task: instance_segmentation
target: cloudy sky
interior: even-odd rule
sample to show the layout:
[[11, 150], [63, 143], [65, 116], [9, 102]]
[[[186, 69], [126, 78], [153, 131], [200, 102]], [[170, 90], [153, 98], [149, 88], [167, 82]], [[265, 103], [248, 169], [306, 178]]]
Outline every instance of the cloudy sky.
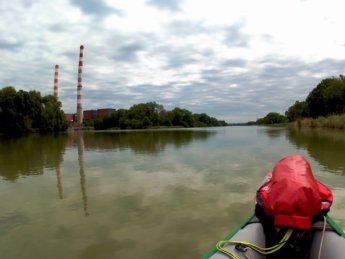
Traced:
[[76, 112], [76, 96], [79, 50], [79, 45], [84, 44], [83, 91], [83, 109], [114, 108], [128, 108], [134, 104], [156, 101], [168, 110], [178, 107], [187, 109], [195, 113], [205, 113], [228, 122], [244, 122], [263, 117], [270, 111], [283, 113], [297, 100], [304, 100], [309, 92], [323, 79], [345, 73], [345, 30], [344, 0], [284, 0], [117, 0], [14, 0], [8, 1], [0, 0], [0, 87], [11, 85], [17, 89], [38, 90], [43, 95], [53, 94], [54, 66], [59, 63], [59, 97], [65, 112]]

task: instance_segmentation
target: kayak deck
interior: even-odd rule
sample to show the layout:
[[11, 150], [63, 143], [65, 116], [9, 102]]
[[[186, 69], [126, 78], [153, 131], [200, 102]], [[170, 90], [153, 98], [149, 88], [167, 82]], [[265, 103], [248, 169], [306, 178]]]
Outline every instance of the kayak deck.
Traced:
[[[327, 223], [322, 244], [322, 247], [320, 259], [341, 259], [345, 258], [345, 234], [341, 227], [334, 222], [329, 216], [326, 216]], [[235, 230], [228, 235], [224, 240], [232, 240], [249, 242], [261, 247], [265, 247], [265, 237], [262, 225], [258, 219], [253, 215], [251, 215]], [[310, 250], [310, 254], [309, 259], [318, 258], [323, 231], [323, 221], [314, 222], [312, 229], [313, 233], [313, 241]], [[263, 259], [267, 257], [249, 248], [241, 249], [237, 249], [235, 245], [227, 245], [223, 247], [226, 251], [231, 252], [239, 258]], [[215, 247], [201, 257], [204, 259], [229, 259], [229, 256], [219, 252]]]

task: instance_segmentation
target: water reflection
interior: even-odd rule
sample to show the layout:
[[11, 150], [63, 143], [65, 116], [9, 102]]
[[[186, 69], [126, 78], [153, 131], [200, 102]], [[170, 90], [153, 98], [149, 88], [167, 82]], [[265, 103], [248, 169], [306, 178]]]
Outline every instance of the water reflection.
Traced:
[[209, 130], [172, 129], [174, 130], [153, 130], [131, 131], [119, 131], [97, 132], [84, 132], [83, 136], [86, 149], [111, 150], [119, 150], [130, 149], [135, 153], [156, 154], [164, 150], [168, 145], [172, 145], [177, 148], [185, 146], [195, 140], [199, 141], [208, 139], [209, 137], [213, 136], [218, 132]]
[[88, 212], [86, 187], [85, 186], [86, 180], [84, 166], [84, 146], [83, 133], [81, 132], [77, 132], [73, 134], [76, 139], [78, 150], [79, 172], [80, 176], [80, 183], [82, 195], [83, 203], [83, 207], [85, 216], [88, 216], [89, 214]]
[[33, 134], [33, 135], [28, 136], [18, 139], [5, 140], [1, 139], [0, 144], [0, 174], [4, 179], [12, 181], [16, 180], [20, 176], [35, 175], [39, 175], [43, 174], [45, 168], [56, 168], [57, 178], [60, 179], [60, 173], [59, 166], [63, 160], [64, 152], [68, 141], [68, 137], [66, 134], [51, 136], [41, 136]]
[[83, 209], [86, 216], [89, 215], [86, 185], [86, 179], [84, 155], [85, 150], [119, 151], [128, 149], [136, 153], [152, 155], [161, 152], [166, 149], [169, 144], [177, 148], [185, 146], [195, 140], [199, 141], [203, 141], [216, 134], [216, 131], [204, 130], [192, 130], [176, 129], [174, 130], [123, 131], [103, 132], [72, 132], [67, 134], [43, 136], [34, 134], [22, 138], [9, 140], [1, 140], [0, 145], [0, 176], [9, 181], [16, 181], [20, 176], [39, 175], [43, 175], [46, 169], [53, 169], [55, 173], [57, 193], [59, 199], [64, 199], [63, 175], [68, 173], [63, 171], [62, 165], [67, 148], [72, 151], [76, 149], [78, 156], [79, 173], [81, 193], [83, 202]]
[[216, 134], [216, 131], [202, 130], [179, 130], [124, 131], [71, 133], [51, 136], [31, 135], [17, 139], [7, 140], [0, 139], [0, 174], [4, 179], [12, 181], [17, 179], [21, 175], [25, 176], [30, 175], [38, 175], [43, 174], [45, 168], [55, 168], [57, 181], [57, 186], [60, 198], [63, 198], [62, 176], [61, 175], [60, 165], [63, 161], [66, 146], [78, 148], [80, 172], [81, 178], [85, 177], [83, 166], [83, 149], [100, 150], [119, 150], [130, 149], [135, 153], [156, 154], [164, 150], [168, 145], [172, 145], [177, 148], [184, 146], [195, 140], [205, 140]]
[[345, 135], [343, 131], [336, 130], [316, 129], [290, 129], [292, 128], [286, 130], [286, 135], [289, 141], [298, 148], [303, 148], [307, 150], [310, 156], [316, 160], [329, 171], [343, 175], [345, 175]]
[[259, 131], [263, 131], [267, 136], [273, 139], [276, 138], [278, 138], [284, 135], [285, 133], [285, 128], [277, 127], [265, 127], [263, 128], [259, 128], [258, 127]]
[[61, 177], [60, 164], [58, 166], [57, 164], [56, 171], [57, 187], [58, 191], [58, 195], [60, 199], [63, 199], [63, 189]]

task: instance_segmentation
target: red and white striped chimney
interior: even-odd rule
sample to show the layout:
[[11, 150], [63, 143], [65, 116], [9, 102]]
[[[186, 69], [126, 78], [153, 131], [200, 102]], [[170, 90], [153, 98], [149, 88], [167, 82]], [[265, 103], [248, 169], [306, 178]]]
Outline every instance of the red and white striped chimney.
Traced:
[[77, 96], [77, 122], [80, 126], [83, 122], [83, 118], [82, 101], [82, 77], [83, 59], [83, 51], [84, 47], [82, 44], [80, 47], [79, 64], [78, 73], [78, 77]]
[[54, 82], [54, 95], [57, 99], [58, 97], [58, 73], [59, 65], [55, 65], [55, 69]]

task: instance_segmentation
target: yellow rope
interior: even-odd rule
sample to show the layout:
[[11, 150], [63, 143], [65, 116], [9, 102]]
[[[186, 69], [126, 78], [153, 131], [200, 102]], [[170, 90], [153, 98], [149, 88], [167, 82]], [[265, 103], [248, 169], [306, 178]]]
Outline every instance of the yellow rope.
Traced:
[[293, 231], [293, 229], [289, 228], [291, 229], [288, 229], [284, 236], [278, 244], [268, 248], [263, 248], [256, 245], [252, 243], [243, 241], [239, 241], [223, 240], [218, 242], [216, 246], [217, 250], [229, 256], [229, 257], [233, 259], [237, 259], [237, 256], [231, 252], [228, 251], [222, 248], [226, 245], [234, 245], [241, 244], [254, 250], [261, 254], [268, 255], [266, 254], [271, 254], [277, 251], [282, 248], [290, 237]]
[[321, 239], [320, 244], [318, 255], [318, 259], [322, 258], [321, 257], [321, 253], [324, 240], [325, 233], [326, 227], [326, 225], [327, 221], [326, 223], [326, 218], [327, 217], [323, 216], [323, 221], [324, 219], [323, 224], [323, 228], [322, 235]]

